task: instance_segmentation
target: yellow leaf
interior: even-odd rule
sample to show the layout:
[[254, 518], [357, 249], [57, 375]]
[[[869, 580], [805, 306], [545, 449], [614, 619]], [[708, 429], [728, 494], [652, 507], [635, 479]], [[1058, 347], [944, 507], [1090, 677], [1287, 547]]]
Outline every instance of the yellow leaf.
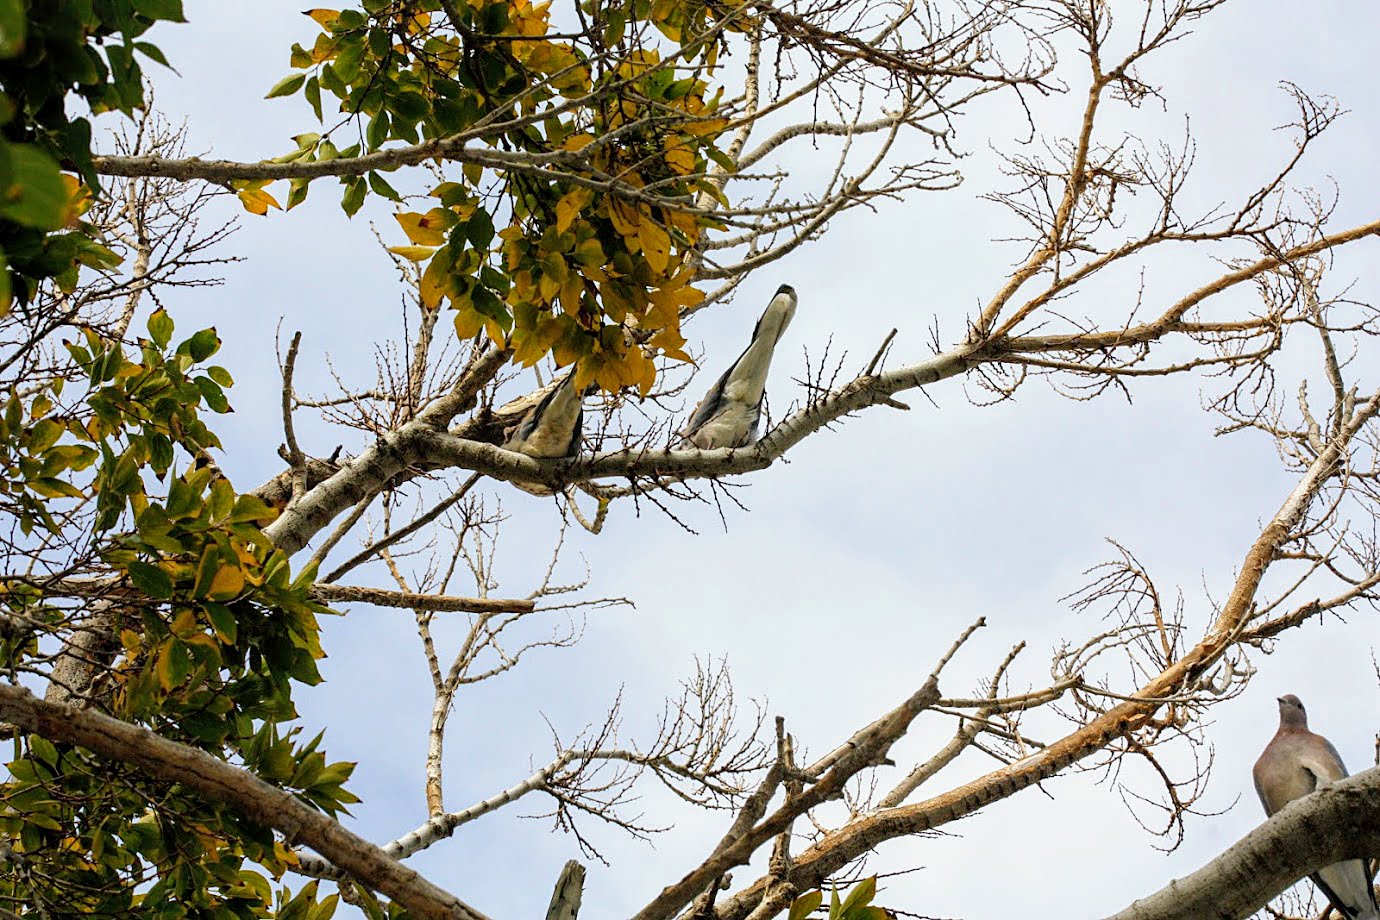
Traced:
[[271, 194], [261, 189], [246, 189], [238, 192], [238, 197], [247, 211], [256, 215], [265, 216], [270, 207], [282, 209], [281, 207]]
[[126, 628], [120, 630], [120, 639], [126, 658], [135, 658], [142, 645], [142, 639], [139, 634], [130, 629]]
[[693, 359], [683, 351], [685, 340], [678, 329], [666, 328], [651, 338], [650, 346], [660, 350], [663, 355], [676, 360], [693, 363]]
[[530, 367], [540, 360], [546, 351], [542, 347], [540, 339], [535, 330], [528, 330], [523, 336], [514, 335], [514, 346], [512, 358], [513, 362], [523, 367]]
[[608, 203], [609, 217], [617, 232], [627, 238], [635, 235], [641, 222], [641, 215], [636, 207], [616, 198], [609, 198]]
[[174, 635], [184, 639], [190, 634], [196, 632], [200, 627], [195, 614], [191, 609], [181, 608], [176, 614], [169, 628]]
[[442, 260], [434, 259], [424, 272], [420, 283], [419, 294], [422, 306], [426, 309], [431, 310], [439, 307], [443, 295], [454, 291], [450, 288], [450, 279], [442, 268]]
[[156, 663], [155, 670], [159, 683], [164, 690], [170, 690], [179, 683], [178, 676], [175, 671], [175, 663], [173, 655], [175, 639], [168, 639], [160, 646]]
[[657, 274], [664, 274], [668, 266], [670, 249], [670, 238], [666, 231], [652, 220], [643, 220], [638, 229], [638, 236], [646, 261]]
[[212, 601], [222, 601], [234, 598], [243, 590], [245, 583], [245, 576], [238, 566], [229, 564], [222, 564], [211, 581], [208, 596]]
[[577, 152], [587, 146], [595, 140], [594, 136], [590, 134], [572, 134], [563, 141], [560, 146], [562, 150]]
[[694, 214], [678, 210], [664, 209], [663, 213], [670, 225], [685, 234], [692, 244], [697, 238], [701, 228], [697, 218]]
[[436, 251], [436, 247], [422, 246], [397, 246], [393, 247], [389, 247], [388, 251], [408, 260], [415, 262], [420, 262], [426, 260]]
[[596, 368], [595, 366], [596, 358], [591, 358], [583, 362], [576, 365], [574, 386], [579, 391], [583, 391], [594, 380]]
[[579, 187], [563, 195], [556, 205], [556, 229], [558, 233], [564, 233], [575, 219], [593, 200], [594, 194], [592, 190], [584, 187]]
[[458, 310], [455, 319], [455, 324], [457, 335], [462, 341], [474, 338], [484, 327], [484, 317], [472, 308]]
[[536, 284], [530, 270], [524, 269], [517, 272], [513, 277], [513, 289], [519, 300], [531, 302], [536, 291]]
[[536, 37], [546, 34], [549, 15], [549, 3], [532, 8], [531, 14], [522, 16], [516, 22], [518, 34], [527, 37]]
[[698, 137], [717, 135], [723, 132], [728, 123], [727, 119], [721, 118], [708, 118], [687, 123], [682, 129], [687, 134]]
[[437, 226], [442, 220], [438, 215], [446, 213], [438, 209], [434, 209], [426, 215], [414, 213], [403, 213], [394, 215], [409, 239], [415, 244], [423, 246], [440, 246], [446, 242], [445, 234]]
[[64, 173], [61, 177], [67, 190], [68, 200], [65, 206], [62, 221], [64, 228], [73, 229], [78, 225], [78, 219], [88, 211], [93, 201], [93, 197], [89, 189], [81, 181], [78, 177]]
[[340, 14], [338, 10], [327, 9], [323, 8], [317, 8], [304, 11], [306, 16], [307, 15], [319, 24], [323, 29], [328, 27], [331, 22], [338, 18]]
[[600, 364], [594, 376], [595, 382], [604, 390], [608, 392], [617, 392], [622, 386], [622, 377], [619, 365], [612, 361], [605, 361]]
[[638, 352], [641, 356], [641, 376], [637, 382], [641, 396], [644, 398], [649, 395], [656, 381], [656, 366], [653, 360], [644, 354], [639, 346]]
[[541, 299], [544, 303], [550, 303], [560, 290], [561, 282], [559, 278], [552, 274], [547, 273], [543, 273], [538, 282], [538, 288]]
[[664, 160], [672, 171], [680, 175], [687, 175], [695, 171], [695, 157], [692, 151], [682, 145], [677, 138], [668, 137], [665, 142]]
[[560, 296], [562, 307], [567, 314], [575, 317], [579, 316], [584, 285], [582, 277], [577, 272], [570, 272], [560, 290]]

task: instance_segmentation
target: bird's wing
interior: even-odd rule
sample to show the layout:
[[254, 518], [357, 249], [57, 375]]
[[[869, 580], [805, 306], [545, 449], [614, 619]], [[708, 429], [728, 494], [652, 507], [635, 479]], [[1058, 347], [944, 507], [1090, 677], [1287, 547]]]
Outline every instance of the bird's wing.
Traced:
[[1316, 788], [1322, 788], [1348, 776], [1345, 765], [1335, 747], [1323, 736], [1312, 733], [1302, 739], [1298, 753], [1299, 764], [1314, 776]]
[[574, 370], [564, 380], [545, 394], [542, 399], [523, 419], [505, 443], [505, 448], [530, 454], [527, 448], [535, 437], [539, 437], [542, 424], [549, 421], [556, 399], [575, 399], [575, 413], [568, 433], [570, 437], [557, 452], [539, 451], [543, 457], [572, 457], [578, 450], [579, 438], [582, 430], [583, 414], [580, 396], [573, 391]]
[[688, 438], [722, 411], [724, 398], [724, 389], [730, 376], [739, 362], [735, 361], [720, 377], [700, 401], [690, 419], [682, 431], [683, 437]]
[[1263, 769], [1258, 762], [1256, 768], [1253, 772], [1253, 782], [1258, 796], [1267, 815], [1267, 817], [1273, 815], [1275, 809], [1272, 808], [1270, 800], [1266, 793], [1262, 779]]
[[1369, 875], [1363, 861], [1359, 859], [1350, 859], [1324, 867], [1310, 877], [1319, 889], [1346, 920], [1378, 920], [1380, 916]]

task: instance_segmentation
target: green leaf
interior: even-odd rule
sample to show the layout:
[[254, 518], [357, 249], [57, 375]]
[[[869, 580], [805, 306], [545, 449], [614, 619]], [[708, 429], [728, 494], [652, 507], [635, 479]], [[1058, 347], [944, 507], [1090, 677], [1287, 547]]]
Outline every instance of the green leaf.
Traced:
[[211, 366], [207, 368], [207, 375], [222, 387], [233, 387], [234, 383], [233, 377], [224, 367], [218, 366]]
[[31, 428], [28, 448], [30, 453], [34, 455], [42, 453], [55, 444], [61, 436], [64, 430], [63, 425], [51, 419], [44, 419]]
[[164, 643], [161, 648], [156, 667], [156, 674], [163, 689], [170, 690], [180, 685], [186, 678], [191, 669], [192, 661], [189, 649], [182, 641], [174, 638]]
[[289, 192], [285, 206], [286, 210], [291, 210], [305, 201], [308, 195], [310, 186], [309, 179], [298, 177], [290, 180]]
[[59, 755], [54, 745], [45, 738], [38, 735], [32, 735], [28, 738], [30, 751], [33, 755], [51, 767], [56, 767]]
[[131, 581], [139, 590], [153, 598], [166, 599], [172, 597], [173, 587], [171, 579], [167, 573], [160, 567], [139, 561], [135, 561], [128, 564], [127, 569]]
[[245, 494], [237, 497], [234, 508], [228, 520], [230, 524], [248, 522], [267, 522], [276, 518], [278, 512], [269, 506], [256, 496]]
[[220, 341], [214, 327], [208, 329], [200, 330], [184, 343], [183, 347], [187, 349], [186, 353], [196, 362], [201, 362], [216, 352], [220, 346]]
[[237, 621], [232, 611], [223, 605], [207, 603], [205, 608], [217, 637], [223, 644], [230, 645], [235, 644], [237, 633]]
[[216, 573], [220, 567], [220, 557], [214, 543], [208, 543], [203, 552], [198, 565], [193, 590], [193, 596], [200, 598], [204, 597], [209, 591]]
[[353, 217], [361, 208], [367, 193], [366, 185], [363, 179], [359, 177], [354, 177], [349, 182], [345, 193], [342, 199], [342, 207], [347, 215]]
[[823, 894], [821, 890], [815, 890], [804, 894], [795, 899], [790, 908], [787, 920], [804, 920], [818, 908], [822, 902]]
[[222, 414], [232, 411], [226, 398], [219, 385], [210, 378], [205, 376], [197, 376], [194, 381], [208, 407], [214, 412]]
[[370, 149], [376, 149], [382, 146], [389, 139], [390, 121], [387, 112], [380, 110], [369, 122], [366, 132], [366, 138]]
[[289, 75], [276, 83], [268, 92], [264, 98], [273, 98], [292, 95], [302, 88], [306, 80], [306, 75], [299, 73]]
[[152, 60], [173, 71], [177, 72], [168, 61], [159, 47], [147, 42], [134, 42], [134, 48], [145, 56]]
[[848, 895], [844, 901], [840, 910], [840, 918], [847, 918], [853, 911], [858, 910], [870, 904], [876, 893], [876, 878], [875, 876], [859, 882]]
[[164, 309], [160, 307], [150, 317], [148, 321], [148, 328], [152, 341], [158, 348], [163, 349], [167, 347], [174, 329], [174, 322]]
[[481, 208], [475, 211], [468, 221], [466, 232], [467, 238], [476, 249], [486, 250], [495, 236], [495, 228], [491, 216]]
[[323, 120], [322, 107], [321, 88], [319, 78], [313, 76], [306, 81], [304, 95], [311, 106], [315, 115], [319, 121]]
[[176, 22], [186, 22], [183, 10], [182, 0], [132, 0], [135, 11], [152, 19], [164, 20]]
[[67, 482], [56, 478], [41, 478], [28, 482], [29, 489], [47, 498], [84, 498], [84, 492]]
[[9, 145], [12, 171], [10, 181], [0, 194], [0, 216], [22, 225], [51, 230], [60, 228], [64, 217], [68, 195], [56, 162], [35, 146], [24, 144]]
[[0, 57], [9, 58], [22, 51], [26, 35], [26, 20], [23, 0], [0, 0]]
[[[7, 259], [4, 251], [0, 248], [0, 320], [9, 314], [13, 301], [13, 287]], [[0, 4], [6, 1], [0, 0]]]
[[371, 190], [382, 197], [399, 203], [402, 199], [398, 192], [390, 185], [376, 172], [371, 171], [368, 175], [368, 183]]

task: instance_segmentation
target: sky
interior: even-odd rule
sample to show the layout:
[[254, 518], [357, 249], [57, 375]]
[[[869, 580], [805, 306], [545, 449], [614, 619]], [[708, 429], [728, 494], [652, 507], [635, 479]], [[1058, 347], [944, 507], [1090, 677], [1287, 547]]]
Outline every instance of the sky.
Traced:
[[[512, 785], [549, 758], [551, 727], [567, 738], [596, 723], [621, 693], [625, 736], [646, 738], [665, 700], [701, 661], [728, 661], [739, 701], [755, 700], [819, 755], [914, 691], [959, 632], [981, 615], [988, 622], [944, 674], [945, 693], [967, 696], [1016, 641], [1030, 644], [1012, 672], [1012, 693], [1047, 683], [1050, 649], [1099, 631], [1102, 622], [1061, 602], [1119, 542], [1136, 554], [1168, 597], [1180, 590], [1190, 622], [1201, 625], [1227, 590], [1246, 548], [1292, 487], [1268, 440], [1251, 434], [1214, 438], [1216, 420], [1201, 409], [1210, 379], [1140, 380], [1131, 395], [1072, 403], [1037, 381], [1000, 406], [976, 407], [959, 379], [905, 397], [911, 412], [877, 408], [807, 440], [735, 494], [748, 508], [677, 505], [684, 528], [648, 506], [615, 505], [602, 534], [570, 533], [559, 572], [567, 580], [591, 579], [582, 597], [626, 597], [636, 604], [593, 613], [576, 648], [537, 651], [512, 673], [461, 692], [447, 738], [447, 806], [456, 809]], [[1380, 636], [1374, 612], [1362, 609], [1345, 621], [1310, 625], [1252, 662], [1260, 669], [1244, 694], [1215, 708], [1204, 734], [1217, 758], [1200, 817], [1189, 817], [1185, 843], [1166, 856], [1098, 774], [1066, 773], [946, 828], [943, 838], [892, 840], [868, 863], [869, 871], [919, 870], [884, 880], [878, 902], [935, 918], [1085, 918], [1110, 913], [1201, 865], [1263, 819], [1250, 783], [1250, 766], [1276, 727], [1275, 696], [1296, 692], [1354, 770], [1372, 764], [1380, 689], [1370, 653]], [[979, 104], [959, 122], [965, 182], [958, 190], [843, 215], [821, 239], [751, 277], [732, 306], [699, 315], [687, 333], [713, 376], [742, 347], [761, 307], [781, 282], [796, 286], [801, 306], [774, 365], [769, 394], [778, 408], [799, 397], [804, 348], [816, 357], [828, 340], [857, 369], [895, 326], [893, 365], [926, 357], [933, 322], [950, 343], [1022, 254], [1010, 216], [982, 196], [1001, 185], [992, 149], [1018, 149], [1026, 126], [1012, 103]], [[1380, 188], [1373, 167], [1380, 126], [1374, 49], [1380, 10], [1365, 2], [1227, 4], [1144, 69], [1169, 102], [1115, 117], [1142, 136], [1178, 142], [1187, 122], [1198, 141], [1193, 201], [1228, 201], [1288, 155], [1289, 136], [1274, 129], [1294, 114], [1280, 81], [1336, 96], [1350, 114], [1320, 142], [1304, 173], [1309, 182], [1341, 188], [1335, 227], [1376, 219]], [[168, 304], [183, 331], [215, 324], [226, 342], [220, 360], [235, 373], [234, 413], [221, 427], [227, 472], [245, 489], [279, 469], [275, 330], [304, 330], [300, 389], [328, 393], [327, 355], [343, 378], [368, 387], [376, 344], [397, 333], [404, 295], [368, 224], [389, 231], [389, 210], [375, 202], [348, 221], [326, 181], [293, 213], [241, 218], [221, 287], [172, 293]], [[671, 827], [646, 843], [588, 821], [582, 826], [608, 864], [582, 857], [572, 836], [553, 832], [534, 798], [468, 826], [411, 862], [437, 882], [495, 918], [541, 915], [566, 858], [588, 863], [583, 918], [623, 917], [699, 862], [726, 828], [727, 815], [689, 810], [649, 783], [638, 805], [650, 823]], [[305, 734], [324, 728], [331, 757], [358, 761], [353, 829], [383, 843], [425, 820], [422, 781], [431, 688], [409, 614], [360, 607], [326, 623], [325, 684], [299, 694]], [[315, 124], [303, 102], [261, 98], [286, 71], [289, 45], [312, 40], [316, 27], [292, 3], [187, 1], [188, 23], [153, 35], [178, 70], [156, 74], [157, 107], [188, 126], [190, 153], [243, 160], [274, 157]], [[497, 561], [504, 594], [527, 594], [544, 565], [559, 521], [554, 501], [492, 486], [508, 515]], [[1147, 308], [1212, 276], [1212, 265], [1185, 255], [1146, 265]], [[884, 785], [946, 740], [954, 726], [945, 716], [924, 715], [893, 753], [900, 766], [881, 773]], [[1355, 280], [1352, 297], [1367, 299], [1378, 281], [1372, 240], [1341, 254], [1334, 278]], [[1043, 131], [1066, 136], [1076, 127], [1077, 97], [1033, 101]], [[1125, 310], [1142, 278], [1126, 272], [1098, 287], [1103, 319]], [[975, 753], [963, 756], [921, 790], [937, 793], [993, 766]], [[354, 435], [304, 425], [305, 449], [322, 456]], [[789, 166], [800, 177], [823, 168], [803, 146]], [[1354, 367], [1362, 385], [1375, 385], [1375, 355], [1361, 354]], [[360, 582], [390, 586], [372, 570]]]

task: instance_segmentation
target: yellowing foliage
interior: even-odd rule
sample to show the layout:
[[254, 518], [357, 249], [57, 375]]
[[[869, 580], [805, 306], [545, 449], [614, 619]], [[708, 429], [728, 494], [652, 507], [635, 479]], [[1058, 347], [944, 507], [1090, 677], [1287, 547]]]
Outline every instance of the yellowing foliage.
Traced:
[[[723, 191], [706, 177], [721, 156], [714, 146], [729, 123], [717, 114], [722, 88], [709, 84], [725, 33], [750, 29], [753, 20], [736, 0], [704, 4], [681, 0], [611, 0], [601, 5], [601, 25], [587, 32], [553, 34], [550, 0], [463, 0], [444, 16], [408, 4], [306, 12], [324, 31], [310, 47], [293, 46], [290, 63], [301, 72], [271, 92], [303, 92], [322, 122], [330, 123], [322, 99], [333, 94], [347, 118], [357, 119], [359, 145], [340, 151], [320, 135], [303, 134], [285, 161], [347, 158], [402, 143], [436, 142], [436, 164], [455, 173], [430, 192], [440, 203], [426, 212], [402, 211], [395, 216], [406, 242], [389, 248], [393, 254], [423, 266], [418, 299], [426, 310], [449, 304], [460, 337], [486, 336], [511, 348], [514, 362], [527, 366], [548, 355], [561, 365], [577, 364], [577, 382], [613, 390], [634, 387], [647, 394], [655, 384], [657, 357], [686, 361], [679, 312], [703, 296], [690, 285], [690, 257], [711, 221], [682, 207], [704, 195], [723, 202]], [[534, 170], [495, 170], [478, 157], [447, 165], [448, 140], [458, 138], [470, 149], [487, 147], [533, 155]], [[369, 193], [402, 199], [379, 174], [346, 178], [342, 206], [353, 215]], [[243, 190], [240, 196], [256, 214], [275, 206], [261, 189]], [[287, 200], [294, 205], [306, 195], [300, 183]]]

